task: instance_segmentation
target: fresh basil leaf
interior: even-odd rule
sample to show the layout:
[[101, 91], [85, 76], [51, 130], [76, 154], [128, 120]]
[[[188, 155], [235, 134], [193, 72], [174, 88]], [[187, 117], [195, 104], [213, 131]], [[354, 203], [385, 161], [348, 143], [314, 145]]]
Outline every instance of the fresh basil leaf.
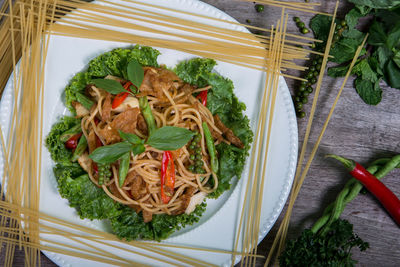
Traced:
[[158, 129], [148, 138], [147, 143], [151, 146], [157, 149], [165, 151], [170, 150], [176, 150], [180, 148], [186, 144], [192, 138], [194, 134], [193, 132], [187, 129], [178, 127], [169, 126], [165, 126]]
[[395, 88], [400, 89], [400, 69], [393, 60], [390, 60], [386, 66], [386, 75], [388, 84], [393, 88]]
[[116, 143], [116, 144], [99, 147], [92, 152], [89, 156], [92, 160], [98, 163], [107, 164], [113, 163], [114, 162], [119, 159], [122, 155], [132, 150], [132, 146], [129, 142], [123, 141], [125, 142]]
[[132, 149], [132, 151], [134, 155], [138, 155], [144, 152], [145, 150], [145, 146], [143, 144], [139, 144], [135, 146]]
[[381, 101], [382, 97], [382, 91], [379, 85], [379, 81], [373, 83], [367, 80], [365, 80], [360, 77], [358, 77], [355, 81], [355, 87], [357, 92], [363, 100], [366, 103], [370, 105], [376, 105]]
[[119, 130], [120, 131], [118, 131], [121, 138], [129, 142], [134, 145], [143, 144], [143, 140], [141, 138], [134, 134], [128, 133], [123, 132]]
[[127, 70], [127, 74], [128, 78], [132, 83], [134, 85], [138, 88], [139, 88], [143, 81], [144, 76], [144, 72], [142, 66], [136, 60], [132, 60], [128, 63]]
[[83, 105], [87, 110], [90, 110], [94, 103], [94, 102], [84, 95], [78, 92], [76, 94], [77, 101]]
[[112, 94], [117, 94], [123, 92], [127, 92], [120, 83], [114, 80], [106, 79], [95, 79], [91, 81], [95, 86], [104, 90]]

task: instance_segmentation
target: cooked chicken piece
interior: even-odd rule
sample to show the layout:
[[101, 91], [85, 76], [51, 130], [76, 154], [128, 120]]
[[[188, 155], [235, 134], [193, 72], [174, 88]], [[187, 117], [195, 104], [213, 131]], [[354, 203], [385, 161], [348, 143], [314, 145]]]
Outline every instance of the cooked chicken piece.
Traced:
[[229, 141], [236, 146], [242, 149], [244, 148], [244, 145], [241, 140], [237, 137], [235, 135], [232, 130], [225, 126], [220, 119], [218, 115], [214, 115], [214, 122], [218, 129], [220, 129], [223, 133], [227, 139]]
[[107, 92], [107, 95], [103, 103], [102, 110], [102, 120], [105, 121], [109, 121], [111, 117], [112, 103], [112, 98], [111, 94]]
[[146, 185], [141, 176], [136, 173], [135, 171], [132, 171], [128, 173], [124, 185], [126, 184], [130, 186], [131, 190], [130, 192], [134, 200], [139, 200], [145, 193], [145, 187]]
[[111, 144], [113, 144], [121, 141], [120, 135], [119, 134], [117, 130], [109, 125], [105, 125], [105, 127], [103, 128], [98, 129], [98, 132], [101, 138], [105, 141], [106, 145]]
[[80, 103], [76, 101], [72, 101], [71, 105], [75, 108], [77, 116], [75, 117], [79, 118], [83, 117], [89, 114], [89, 110], [88, 110]]
[[134, 134], [135, 132], [137, 122], [137, 118], [140, 111], [139, 108], [128, 108], [127, 110], [119, 114], [115, 117], [111, 123], [111, 127], [115, 129], [115, 130], [119, 130], [127, 133], [131, 133]]
[[181, 195], [179, 199], [182, 201], [181, 207], [180, 205], [179, 209], [176, 210], [172, 213], [175, 215], [181, 214], [185, 212], [195, 191], [197, 189], [191, 186], [186, 188], [185, 191], [182, 196]]
[[147, 135], [148, 131], [147, 124], [142, 114], [141, 113], [138, 115], [137, 122], [137, 129], [142, 133], [146, 135]]
[[78, 158], [78, 162], [81, 167], [87, 172], [89, 173], [91, 167], [92, 161], [89, 157], [87, 152], [85, 152]]
[[91, 130], [88, 135], [88, 141], [87, 139], [88, 144], [89, 154], [93, 152], [97, 147], [96, 142], [96, 135], [94, 131], [92, 130]]
[[206, 192], [202, 191], [194, 195], [190, 198], [190, 201], [185, 211], [186, 214], [190, 214], [191, 213], [195, 210], [196, 206], [202, 203], [207, 194]]
[[111, 110], [120, 113], [125, 111], [129, 108], [138, 108], [139, 106], [139, 102], [137, 98], [132, 96], [127, 96], [125, 99], [119, 106]]
[[182, 83], [181, 79], [173, 72], [169, 70], [162, 68], [158, 68], [144, 67], [144, 78], [142, 83], [139, 89], [142, 94], [155, 96], [163, 101], [167, 102], [168, 100], [163, 91], [164, 90], [168, 91], [172, 88], [178, 88]]

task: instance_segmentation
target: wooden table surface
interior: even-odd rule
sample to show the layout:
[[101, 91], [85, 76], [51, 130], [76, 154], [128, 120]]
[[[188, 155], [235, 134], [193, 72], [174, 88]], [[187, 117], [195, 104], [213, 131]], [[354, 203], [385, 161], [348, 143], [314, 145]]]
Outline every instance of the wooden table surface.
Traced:
[[[297, 237], [305, 227], [309, 227], [321, 214], [324, 208], [335, 199], [335, 197], [349, 177], [344, 169], [335, 162], [331, 160], [324, 159], [324, 155], [328, 153], [339, 154], [366, 164], [374, 159], [385, 156], [392, 156], [400, 152], [400, 91], [383, 85], [383, 100], [378, 106], [367, 106], [359, 97], [353, 87], [353, 79], [349, 79], [340, 99], [300, 193], [295, 205], [289, 229], [289, 238]], [[367, 194], [359, 196], [347, 206], [341, 218], [349, 220], [354, 226], [355, 232], [364, 240], [370, 243], [370, 248], [365, 252], [354, 251], [354, 257], [358, 262], [358, 266], [400, 266], [400, 229], [371, 195]], [[261, 13], [256, 13], [253, 2], [245, 2], [230, 0], [203, 0], [208, 4], [212, 5], [225, 12], [243, 24], [249, 19], [252, 26], [268, 27], [275, 22], [281, 16], [278, 8], [267, 8]], [[338, 90], [343, 80], [325, 77], [323, 84], [310, 138], [309, 144], [313, 145], [317, 138]], [[262, 255], [267, 254], [277, 231], [278, 224], [282, 219], [282, 213], [278, 221], [264, 240], [259, 244], [258, 253]], [[400, 197], [400, 170], [395, 170], [382, 180]], [[302, 143], [307, 119], [298, 119], [299, 133], [299, 142]], [[336, 1], [332, 0], [322, 1], [320, 9], [332, 12]], [[23, 252], [17, 250], [15, 254], [14, 266], [24, 266]], [[297, 16], [307, 23], [313, 14], [291, 11], [290, 15]], [[338, 11], [339, 17], [352, 7], [343, 0]], [[286, 31], [293, 33], [298, 33], [298, 29], [291, 18]], [[41, 263], [45, 267], [56, 266], [42, 254]], [[291, 93], [295, 87], [294, 81], [287, 79]], [[0, 255], [0, 266], [4, 261], [4, 249]], [[307, 104], [305, 110], [309, 111], [311, 104]], [[256, 264], [261, 266], [264, 261], [260, 260]]]

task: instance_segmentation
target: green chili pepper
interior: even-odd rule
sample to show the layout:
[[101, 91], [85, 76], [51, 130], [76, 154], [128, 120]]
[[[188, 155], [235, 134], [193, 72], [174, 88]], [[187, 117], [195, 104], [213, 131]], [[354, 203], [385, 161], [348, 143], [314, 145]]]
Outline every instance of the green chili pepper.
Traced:
[[74, 135], [82, 132], [81, 125], [82, 124], [77, 124], [68, 130], [63, 133], [60, 137], [60, 139], [62, 142], [66, 142], [68, 140]]
[[214, 173], [217, 173], [218, 171], [219, 166], [218, 159], [216, 154], [216, 150], [212, 136], [210, 131], [206, 123], [204, 121], [202, 125], [203, 126], [203, 130], [207, 147], [208, 151], [210, 155], [211, 163], [211, 168]]
[[148, 127], [149, 136], [157, 129], [156, 125], [155, 120], [150, 107], [146, 96], [139, 98], [139, 106], [146, 122]]
[[83, 153], [86, 149], [88, 145], [86, 137], [83, 134], [80, 138], [76, 148], [74, 152], [72, 157], [72, 161], [75, 162]]
[[120, 159], [119, 174], [119, 186], [122, 187], [126, 178], [129, 169], [130, 157], [130, 152], [128, 152], [124, 154], [123, 155]]

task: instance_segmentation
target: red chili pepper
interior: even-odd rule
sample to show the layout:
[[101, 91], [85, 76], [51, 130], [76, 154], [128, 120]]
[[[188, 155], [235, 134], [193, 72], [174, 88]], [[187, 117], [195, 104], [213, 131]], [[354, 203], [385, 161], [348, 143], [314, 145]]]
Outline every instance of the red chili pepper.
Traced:
[[175, 170], [174, 163], [171, 152], [169, 151], [164, 151], [162, 160], [161, 173], [161, 198], [164, 204], [167, 204], [170, 200], [173, 195], [174, 190], [175, 178]]
[[201, 91], [197, 96], [197, 98], [201, 100], [201, 102], [205, 107], [207, 104], [207, 98], [208, 90], [203, 90], [205, 91]]
[[76, 149], [78, 142], [79, 138], [82, 136], [82, 132], [77, 134], [76, 134], [69, 138], [65, 143], [65, 147], [68, 149]]
[[93, 162], [93, 167], [94, 175], [96, 175], [97, 177], [98, 173], [98, 167], [97, 163]]
[[362, 183], [381, 203], [396, 222], [400, 226], [400, 201], [392, 191], [385, 186], [385, 185], [358, 163], [352, 160], [344, 158], [339, 156], [333, 155], [327, 155], [330, 157], [334, 158], [338, 160], [349, 170], [351, 175], [356, 179]]
[[[123, 102], [127, 97], [130, 94], [126, 92], [120, 92], [122, 93], [117, 94], [112, 103], [112, 108], [114, 109], [116, 108], [123, 103]], [[129, 80], [124, 86], [123, 86], [125, 90], [132, 91], [129, 88], [132, 84]]]

